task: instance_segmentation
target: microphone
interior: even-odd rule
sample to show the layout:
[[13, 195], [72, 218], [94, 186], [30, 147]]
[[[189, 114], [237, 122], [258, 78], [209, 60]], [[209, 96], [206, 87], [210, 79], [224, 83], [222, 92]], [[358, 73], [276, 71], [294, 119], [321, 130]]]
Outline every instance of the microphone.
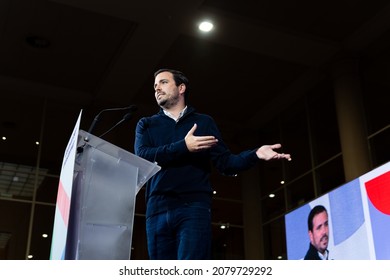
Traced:
[[[137, 107], [134, 105], [130, 105], [130, 106], [119, 108], [113, 108], [105, 109], [99, 112], [95, 117], [88, 131], [88, 135], [91, 134], [97, 124], [98, 120], [99, 121], [102, 114], [103, 113], [109, 111], [115, 111], [130, 110], [130, 115], [137, 110]], [[84, 140], [86, 142], [88, 142], [89, 139], [87, 135]], [[110, 131], [119, 124], [118, 122], [112, 129], [107, 132], [109, 132]], [[123, 118], [120, 123], [124, 121], [125, 121], [125, 118]]]
[[104, 133], [99, 136], [100, 138], [102, 137], [111, 131], [115, 128], [122, 123], [131, 119], [133, 115], [133, 112], [132, 112], [125, 114], [123, 118], [112, 127]]

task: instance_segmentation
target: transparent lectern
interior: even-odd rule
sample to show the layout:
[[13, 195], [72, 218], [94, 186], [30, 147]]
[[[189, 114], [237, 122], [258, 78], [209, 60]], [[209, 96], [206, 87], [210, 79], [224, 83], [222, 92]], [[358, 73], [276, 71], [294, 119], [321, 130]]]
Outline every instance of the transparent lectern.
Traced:
[[134, 214], [136, 195], [141, 187], [156, 173], [161, 169], [158, 165], [145, 160], [100, 138], [80, 130], [77, 143], [77, 151], [74, 168], [73, 187], [68, 229], [65, 252], [65, 259], [76, 259], [93, 260], [97, 259], [112, 260], [123, 260], [130, 259]]

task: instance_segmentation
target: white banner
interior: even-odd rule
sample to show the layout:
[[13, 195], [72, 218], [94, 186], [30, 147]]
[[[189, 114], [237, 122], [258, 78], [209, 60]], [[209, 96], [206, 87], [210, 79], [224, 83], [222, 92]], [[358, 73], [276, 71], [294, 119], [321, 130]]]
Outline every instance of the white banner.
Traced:
[[222, 279], [226, 280], [249, 279], [263, 279], [284, 280], [289, 279], [312, 280], [324, 280], [344, 278], [351, 278], [383, 280], [388, 279], [390, 274], [390, 261], [371, 260], [353, 261], [308, 261], [296, 260], [274, 261], [267, 260], [245, 261], [220, 260], [216, 261], [152, 261], [146, 260], [110, 261], [104, 260], [82, 261], [78, 260], [70, 261], [53, 260], [41, 261], [28, 260], [30, 261], [0, 261], [0, 268], [2, 275], [6, 275], [10, 279], [38, 279], [42, 280], [63, 279], [108, 279], [112, 280], [139, 279], [157, 280], [164, 279], [192, 279], [203, 280]]
[[82, 111], [81, 111], [77, 120], [64, 154], [58, 189], [54, 223], [53, 230], [52, 244], [51, 248], [50, 259], [55, 260], [60, 260], [64, 259], [68, 226], [72, 189], [73, 183], [74, 168], [78, 137]]

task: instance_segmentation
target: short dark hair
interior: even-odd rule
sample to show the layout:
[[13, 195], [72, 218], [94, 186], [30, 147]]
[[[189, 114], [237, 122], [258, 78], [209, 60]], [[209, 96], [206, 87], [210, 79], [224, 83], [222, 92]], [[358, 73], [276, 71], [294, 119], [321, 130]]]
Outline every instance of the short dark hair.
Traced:
[[314, 216], [323, 212], [326, 212], [327, 214], [327, 209], [322, 205], [318, 205], [311, 209], [311, 210], [308, 217], [308, 227], [309, 231], [312, 231], [313, 229], [313, 220]]
[[185, 76], [183, 72], [176, 70], [167, 68], [163, 68], [158, 70], [154, 73], [154, 78], [159, 74], [163, 72], [170, 72], [173, 76], [176, 86], [178, 86], [181, 84], [185, 84], [186, 88], [185, 95], [185, 100], [187, 101], [190, 89], [189, 86], [189, 79]]

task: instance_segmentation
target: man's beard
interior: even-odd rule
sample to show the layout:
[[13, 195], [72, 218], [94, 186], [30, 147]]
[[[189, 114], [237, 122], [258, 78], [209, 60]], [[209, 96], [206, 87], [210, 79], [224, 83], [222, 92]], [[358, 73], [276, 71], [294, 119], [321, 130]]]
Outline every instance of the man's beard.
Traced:
[[164, 100], [162, 100], [158, 102], [158, 105], [162, 107], [165, 107], [168, 102], [168, 100], [166, 99]]
[[328, 235], [325, 234], [325, 235], [321, 237], [320, 241], [322, 244], [326, 243], [325, 247], [326, 245], [327, 247], [329, 240]]
[[176, 105], [178, 102], [178, 96], [173, 96], [173, 97], [165, 99], [158, 101], [158, 104], [159, 106], [164, 108], [165, 109], [169, 109]]

